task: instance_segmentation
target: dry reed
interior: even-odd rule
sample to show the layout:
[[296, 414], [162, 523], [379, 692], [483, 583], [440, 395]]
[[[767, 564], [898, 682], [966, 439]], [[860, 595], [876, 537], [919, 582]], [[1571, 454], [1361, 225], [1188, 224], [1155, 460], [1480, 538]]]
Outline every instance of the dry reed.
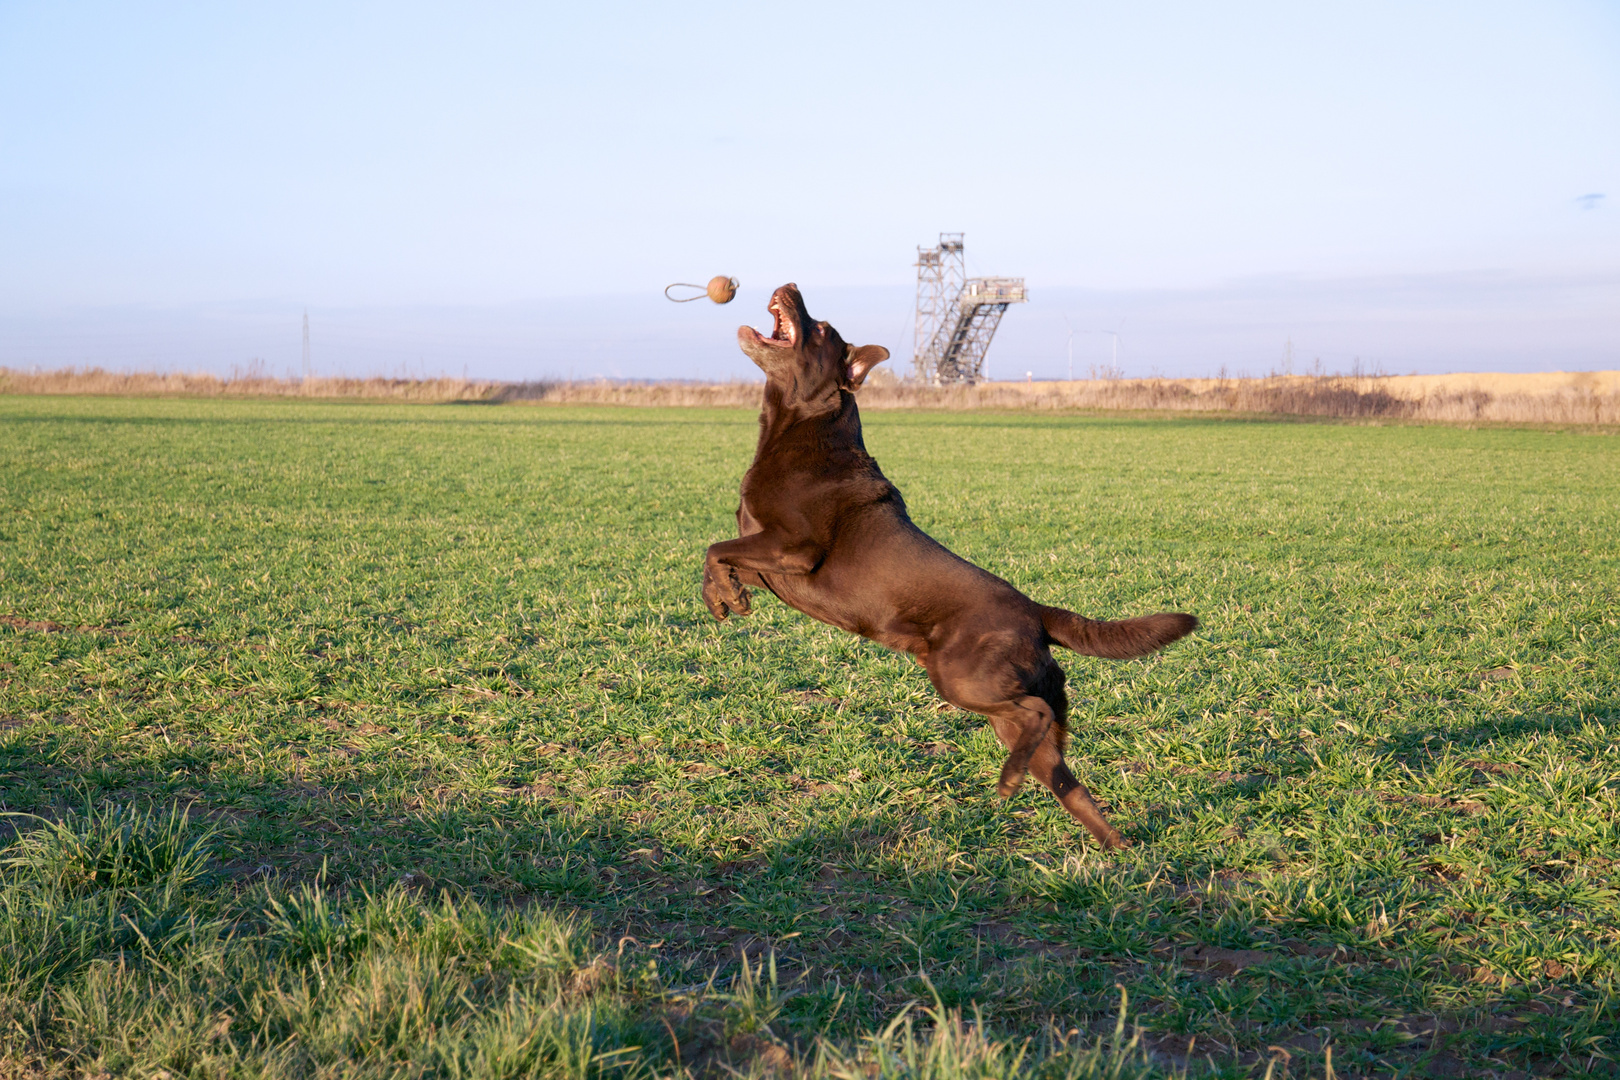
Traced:
[[26, 372], [0, 367], [0, 394], [38, 395], [348, 398], [438, 402], [461, 400], [485, 400], [502, 384], [451, 378], [434, 379], [319, 377], [304, 379], [277, 379], [252, 370], [226, 377], [200, 373], [116, 373], [97, 368]]
[[[1441, 376], [1281, 376], [1223, 379], [1112, 379], [1032, 383], [987, 383], [974, 386], [933, 387], [883, 374], [861, 391], [862, 407], [869, 409], [1159, 411], [1288, 415], [1359, 419], [1620, 424], [1620, 371], [1521, 375], [1464, 374]], [[23, 372], [0, 367], [0, 394], [301, 398], [544, 404], [581, 403], [647, 406], [757, 406], [761, 390], [758, 381], [704, 382], [547, 381], [499, 382], [494, 380], [319, 377], [278, 380], [253, 371], [225, 378], [204, 374], [113, 373], [100, 369]]]

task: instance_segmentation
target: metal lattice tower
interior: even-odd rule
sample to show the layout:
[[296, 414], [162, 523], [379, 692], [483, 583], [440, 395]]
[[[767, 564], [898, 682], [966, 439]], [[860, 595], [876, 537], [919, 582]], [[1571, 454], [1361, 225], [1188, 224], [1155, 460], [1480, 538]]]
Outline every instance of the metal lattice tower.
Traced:
[[1009, 304], [1027, 300], [1023, 278], [966, 278], [963, 233], [942, 233], [937, 248], [918, 248], [918, 284], [913, 364], [915, 377], [930, 384], [975, 383], [986, 378], [985, 359], [991, 340]]
[[931, 382], [933, 373], [929, 350], [943, 315], [945, 305], [944, 300], [941, 259], [938, 248], [926, 249], [919, 246], [917, 266], [918, 270], [913, 361], [914, 376], [921, 381]]
[[962, 233], [940, 233], [938, 246], [930, 248], [918, 247], [918, 275], [913, 364], [915, 377], [923, 381], [934, 383], [937, 357], [935, 345], [942, 326], [950, 320], [951, 310], [965, 280], [965, 259]]

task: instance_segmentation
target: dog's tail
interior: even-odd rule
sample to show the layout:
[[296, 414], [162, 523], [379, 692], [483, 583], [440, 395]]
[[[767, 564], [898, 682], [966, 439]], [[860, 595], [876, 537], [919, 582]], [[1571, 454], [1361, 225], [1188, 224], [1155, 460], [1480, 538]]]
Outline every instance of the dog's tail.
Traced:
[[1166, 612], [1135, 618], [1113, 621], [1092, 620], [1061, 608], [1042, 606], [1042, 619], [1047, 635], [1056, 643], [1081, 654], [1113, 659], [1128, 659], [1147, 655], [1188, 634], [1198, 627], [1200, 621], [1190, 614]]

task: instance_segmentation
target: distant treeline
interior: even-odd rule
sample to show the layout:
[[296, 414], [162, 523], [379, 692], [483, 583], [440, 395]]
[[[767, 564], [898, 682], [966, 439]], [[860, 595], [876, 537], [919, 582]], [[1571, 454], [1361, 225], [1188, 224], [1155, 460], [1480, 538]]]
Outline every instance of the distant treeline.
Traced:
[[[1620, 372], [1601, 372], [1534, 375], [1366, 376], [1321, 375], [1206, 379], [1108, 379], [934, 387], [880, 373], [861, 391], [860, 402], [867, 409], [1000, 409], [1209, 412], [1350, 418], [1620, 424]], [[754, 407], [759, 403], [761, 383], [741, 380], [716, 383], [670, 381], [550, 380], [507, 382], [446, 377], [433, 379], [320, 377], [278, 380], [255, 371], [226, 377], [203, 374], [112, 373], [98, 368], [29, 372], [0, 368], [0, 394], [226, 397], [275, 397], [443, 402], [551, 404], [578, 403], [650, 406]]]

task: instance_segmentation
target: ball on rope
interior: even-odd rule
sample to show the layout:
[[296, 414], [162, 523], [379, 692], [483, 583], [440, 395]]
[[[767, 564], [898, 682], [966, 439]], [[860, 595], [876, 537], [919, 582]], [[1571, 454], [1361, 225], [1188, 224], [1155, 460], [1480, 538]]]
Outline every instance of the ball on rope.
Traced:
[[[700, 285], [689, 283], [673, 283], [664, 290], [667, 298], [674, 302], [689, 302], [706, 297], [717, 304], [727, 304], [734, 298], [740, 284], [736, 278], [718, 274], [705, 285]], [[700, 290], [694, 295], [681, 297], [672, 296], [671, 290], [676, 288]]]
[[739, 284], [736, 279], [723, 275], [712, 278], [708, 283], [706, 289], [707, 297], [717, 304], [725, 304], [730, 302], [735, 296]]

